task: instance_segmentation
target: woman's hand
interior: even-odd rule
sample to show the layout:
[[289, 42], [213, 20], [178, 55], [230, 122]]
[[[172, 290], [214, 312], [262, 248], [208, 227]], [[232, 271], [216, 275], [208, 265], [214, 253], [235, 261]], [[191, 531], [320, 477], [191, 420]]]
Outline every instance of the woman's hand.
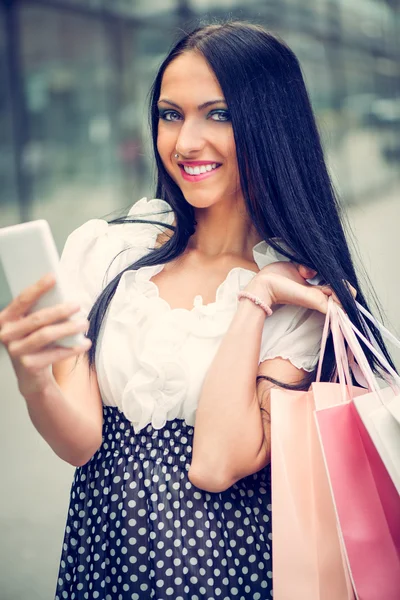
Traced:
[[79, 306], [66, 303], [28, 313], [32, 306], [38, 301], [40, 297], [54, 286], [55, 278], [47, 276], [25, 290], [0, 312], [0, 342], [5, 346], [10, 358], [17, 377], [19, 389], [22, 394], [37, 391], [44, 387], [52, 376], [50, 366], [54, 363], [66, 358], [81, 354], [88, 350], [91, 344], [87, 338], [84, 344], [71, 348], [66, 348], [50, 344], [65, 336], [86, 331], [88, 327], [88, 320], [67, 320], [71, 316], [79, 311]]
[[[315, 277], [316, 271], [305, 266], [286, 261], [279, 261], [266, 266], [259, 271], [246, 288], [246, 291], [258, 295], [270, 306], [285, 304], [290, 304], [312, 309], [316, 310], [324, 314], [327, 314], [328, 303], [328, 299], [331, 295], [335, 302], [340, 303], [336, 295], [329, 286], [310, 285], [306, 280]], [[356, 290], [348, 284], [353, 297], [356, 297]]]

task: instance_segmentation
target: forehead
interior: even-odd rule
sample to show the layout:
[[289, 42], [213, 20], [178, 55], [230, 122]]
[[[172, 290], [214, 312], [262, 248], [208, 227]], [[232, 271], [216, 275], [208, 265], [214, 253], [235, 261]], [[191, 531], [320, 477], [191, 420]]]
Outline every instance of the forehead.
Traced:
[[174, 100], [178, 96], [197, 96], [202, 92], [202, 96], [212, 94], [216, 97], [223, 96], [219, 83], [214, 73], [202, 55], [194, 52], [186, 52], [175, 59], [169, 64], [165, 71], [162, 79], [160, 95], [169, 99]]

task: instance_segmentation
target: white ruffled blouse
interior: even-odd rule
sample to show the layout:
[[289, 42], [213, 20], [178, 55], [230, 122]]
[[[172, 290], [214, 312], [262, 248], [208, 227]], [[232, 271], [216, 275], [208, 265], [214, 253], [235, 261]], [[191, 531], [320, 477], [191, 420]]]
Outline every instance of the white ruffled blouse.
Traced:
[[[205, 375], [237, 309], [237, 292], [246, 287], [254, 275], [253, 271], [240, 267], [233, 268], [218, 288], [215, 302], [203, 305], [202, 296], [196, 296], [191, 310], [170, 307], [159, 295], [158, 287], [150, 279], [162, 270], [164, 265], [142, 267], [123, 274], [108, 309], [100, 332], [96, 353], [96, 371], [103, 404], [118, 407], [132, 423], [137, 433], [150, 423], [157, 429], [163, 428], [167, 420], [182, 419], [189, 425], [195, 425], [196, 409]], [[110, 224], [100, 219], [92, 219], [73, 231], [67, 239], [61, 258], [61, 275], [86, 316], [105, 285], [118, 273], [154, 248], [158, 234], [167, 228], [143, 223]], [[287, 359], [297, 367], [311, 372], [317, 363], [325, 315], [312, 310], [290, 305], [281, 305], [264, 323], [259, 362], [276, 357]], [[134, 204], [128, 214], [133, 217], [154, 214], [153, 219], [168, 224], [173, 224], [174, 214], [169, 204], [162, 200], [143, 198]], [[265, 242], [261, 242], [253, 248], [254, 259], [259, 269], [276, 261], [288, 260]]]

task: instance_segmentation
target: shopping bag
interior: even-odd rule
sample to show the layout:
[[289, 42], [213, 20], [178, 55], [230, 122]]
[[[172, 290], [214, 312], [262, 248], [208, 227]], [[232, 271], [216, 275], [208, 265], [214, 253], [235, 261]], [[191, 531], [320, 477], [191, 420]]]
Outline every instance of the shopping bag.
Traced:
[[[400, 378], [388, 363], [385, 357], [381, 354], [370, 330], [365, 322], [369, 339], [365, 338], [341, 311], [338, 315], [340, 325], [349, 340], [352, 361], [357, 360], [356, 368], [367, 374], [370, 387], [374, 384], [374, 374], [365, 359], [360, 346], [352, 335], [353, 333], [361, 339], [377, 357], [392, 379], [392, 384], [381, 390], [377, 384], [372, 392], [354, 400], [355, 405], [360, 416], [399, 494], [400, 494]], [[362, 306], [358, 305], [359, 309], [367, 319], [374, 323], [385, 337], [398, 347], [400, 347], [400, 342], [380, 323], [371, 316]], [[364, 381], [366, 381], [366, 375], [363, 375]], [[362, 371], [360, 367], [361, 362], [363, 366]]]
[[333, 502], [317, 432], [314, 416], [315, 405], [312, 392], [297, 392], [273, 388], [271, 392], [271, 443], [273, 570], [274, 600], [350, 600], [354, 597], [345, 556], [341, 544]]
[[[334, 342], [336, 360], [340, 384], [315, 382], [312, 387], [316, 407], [315, 418], [333, 497], [351, 577], [357, 598], [361, 600], [400, 600], [400, 498], [381, 458], [359, 415], [354, 402], [355, 397], [361, 404], [366, 392], [352, 385], [343, 341], [351, 336], [345, 327], [340, 328], [338, 315], [341, 310], [341, 318], [349, 320], [340, 308], [331, 301], [328, 313]], [[370, 375], [363, 370], [367, 361], [364, 355], [365, 361], [360, 360], [359, 366], [368, 380]], [[351, 338], [352, 349], [356, 346]]]

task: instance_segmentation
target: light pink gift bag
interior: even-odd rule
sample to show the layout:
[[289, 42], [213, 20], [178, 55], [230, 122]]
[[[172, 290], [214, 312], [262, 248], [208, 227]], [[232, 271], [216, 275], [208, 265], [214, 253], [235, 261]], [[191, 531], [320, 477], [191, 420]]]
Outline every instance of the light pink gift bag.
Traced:
[[[273, 578], [274, 600], [352, 600], [354, 596], [339, 536], [335, 511], [314, 418], [315, 403], [312, 392], [297, 392], [273, 389], [271, 393], [271, 435]], [[324, 336], [326, 341], [329, 322], [327, 318]]]

